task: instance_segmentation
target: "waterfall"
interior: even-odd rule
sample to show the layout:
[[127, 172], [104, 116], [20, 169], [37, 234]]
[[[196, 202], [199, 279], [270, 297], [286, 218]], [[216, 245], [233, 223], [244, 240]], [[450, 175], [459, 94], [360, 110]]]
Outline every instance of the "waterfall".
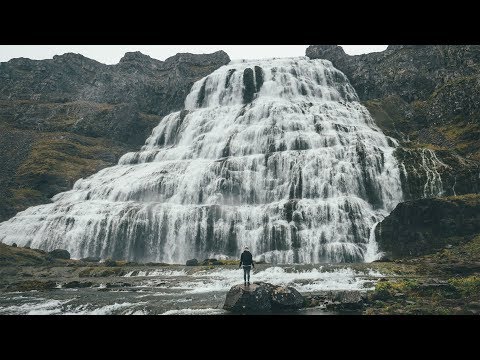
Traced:
[[257, 259], [275, 263], [353, 262], [373, 258], [371, 231], [402, 199], [399, 165], [393, 155], [397, 142], [385, 136], [375, 124], [346, 77], [328, 61], [297, 58], [231, 62], [194, 84], [185, 102], [185, 110], [165, 116], [139, 151], [125, 154], [116, 166], [106, 168], [87, 178], [78, 180], [72, 190], [53, 196], [53, 203], [29, 208], [0, 225], [0, 241], [47, 250], [65, 248], [76, 258], [91, 256], [147, 262], [183, 263], [188, 259], [238, 255], [247, 244]]
[[[428, 198], [438, 196], [444, 195], [444, 188], [441, 176], [438, 170], [451, 168], [447, 165], [439, 160], [434, 150], [423, 148], [410, 149], [406, 148], [397, 148], [400, 163], [401, 175], [405, 189], [404, 194], [408, 198], [418, 199], [419, 198]], [[453, 187], [453, 192], [456, 193]]]

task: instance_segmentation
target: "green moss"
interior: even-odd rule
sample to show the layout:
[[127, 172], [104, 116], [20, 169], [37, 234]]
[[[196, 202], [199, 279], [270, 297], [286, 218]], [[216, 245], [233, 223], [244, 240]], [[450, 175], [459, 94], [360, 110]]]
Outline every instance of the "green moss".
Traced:
[[4, 244], [0, 243], [0, 266], [23, 266], [42, 265], [51, 264], [54, 260], [49, 259], [48, 255], [44, 252], [40, 250], [32, 249], [28, 249], [20, 247], [14, 247]]
[[468, 276], [470, 277], [458, 278], [453, 278], [448, 280], [448, 282], [461, 292], [463, 296], [478, 296], [480, 293], [480, 276]]
[[[43, 136], [33, 145], [27, 157], [17, 169], [15, 179], [18, 190], [12, 199], [13, 203], [19, 203], [21, 207], [23, 201], [37, 201], [36, 203], [47, 202], [50, 197], [61, 191], [65, 191], [71, 188], [76, 180], [90, 175], [105, 167], [113, 165], [122, 154], [130, 149], [105, 139], [97, 139], [63, 133], [50, 133]], [[25, 207], [31, 205], [27, 203]]]
[[480, 261], [480, 235], [477, 235], [470, 240], [465, 242], [464, 238], [458, 237], [448, 238], [448, 243], [453, 244], [457, 243], [458, 244], [449, 249], [443, 249], [440, 251], [433, 254], [423, 256], [414, 260], [414, 262], [421, 263], [450, 264], [457, 264], [474, 263]]
[[84, 174], [92, 173], [101, 167], [106, 165], [104, 161], [89, 158], [95, 150], [82, 145], [73, 143], [65, 139], [48, 139], [39, 141], [33, 148], [25, 162], [17, 169], [17, 176], [24, 177], [47, 174], [60, 176], [72, 181], [76, 180]]
[[394, 280], [380, 281], [376, 283], [374, 292], [371, 296], [371, 299], [378, 300], [385, 300], [393, 298], [398, 294], [403, 294], [409, 292], [413, 289], [419, 285], [416, 279], [411, 279], [407, 278], [402, 280]]
[[42, 197], [42, 193], [40, 191], [28, 188], [21, 188], [17, 189], [11, 189], [12, 194], [12, 198], [16, 201], [23, 201], [27, 199], [33, 198]]
[[464, 288], [467, 294], [478, 294], [478, 279], [460, 279], [440, 282], [436, 279], [425, 279], [421, 280], [408, 278], [392, 280], [378, 282], [375, 289], [368, 297], [368, 306], [365, 314], [423, 314], [440, 315], [468, 313], [467, 309], [472, 299], [461, 295], [459, 290]]
[[418, 269], [417, 265], [413, 265], [408, 263], [404, 263], [399, 261], [392, 262], [384, 262], [362, 263], [354, 263], [349, 266], [356, 271], [368, 271], [370, 270], [377, 271], [384, 275], [389, 276], [394, 276], [401, 275], [399, 276], [410, 275], [414, 275], [417, 273]]

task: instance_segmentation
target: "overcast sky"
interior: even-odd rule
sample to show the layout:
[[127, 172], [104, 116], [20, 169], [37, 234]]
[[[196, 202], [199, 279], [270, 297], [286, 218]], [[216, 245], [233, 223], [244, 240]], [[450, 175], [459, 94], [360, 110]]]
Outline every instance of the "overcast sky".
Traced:
[[[219, 50], [223, 50], [227, 52], [231, 59], [253, 59], [275, 57], [287, 57], [304, 56], [307, 45], [0, 45], [0, 62], [8, 61], [13, 58], [22, 57], [34, 59], [46, 59], [51, 58], [55, 55], [70, 52], [79, 53], [85, 56], [107, 64], [117, 64], [126, 51], [139, 51], [159, 60], [163, 60], [180, 52], [201, 53], [210, 53]], [[353, 55], [378, 51], [383, 51], [388, 45], [341, 45], [347, 54]]]

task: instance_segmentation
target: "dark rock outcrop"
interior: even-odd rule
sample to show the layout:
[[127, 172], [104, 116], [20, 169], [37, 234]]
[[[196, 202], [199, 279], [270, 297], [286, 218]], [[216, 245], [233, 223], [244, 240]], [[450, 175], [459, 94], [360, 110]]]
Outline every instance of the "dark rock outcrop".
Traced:
[[403, 45], [389, 46], [385, 51], [353, 56], [347, 55], [339, 45], [312, 45], [306, 49], [306, 56], [313, 59], [317, 58], [330, 60], [336, 68], [345, 73], [363, 101], [391, 96], [398, 96], [406, 102], [410, 102], [429, 98], [434, 90], [450, 83], [451, 80], [478, 74], [480, 61], [480, 46], [476, 45]]
[[[39, 105], [47, 103], [65, 104], [79, 101], [116, 105], [124, 104], [135, 105], [137, 111], [142, 113], [163, 116], [173, 111], [182, 109], [184, 100], [194, 82], [205, 76], [231, 60], [223, 50], [210, 54], [197, 54], [180, 53], [161, 62], [139, 52], [126, 53], [117, 65], [106, 65], [78, 54], [66, 53], [47, 60], [13, 59], [0, 65], [0, 99], [10, 101], [29, 101]], [[32, 114], [27, 114], [24, 121], [15, 118], [15, 123], [34, 121], [36, 117]], [[85, 119], [77, 118], [81, 123]]]
[[[435, 151], [439, 161], [448, 166], [441, 166], [439, 171], [443, 184], [444, 195], [457, 195], [480, 191], [480, 180], [477, 175], [480, 168], [480, 100], [480, 45], [392, 45], [382, 52], [353, 56], [347, 55], [340, 46], [332, 45], [314, 45], [307, 48], [306, 55], [314, 59], [318, 58], [330, 60], [334, 66], [345, 73], [356, 90], [362, 102], [369, 110], [379, 127], [387, 134], [399, 140], [402, 146], [409, 151], [412, 158], [401, 157], [399, 160], [407, 167], [407, 176], [404, 180], [406, 199], [415, 199], [426, 195], [418, 193], [418, 183], [426, 184], [425, 176], [419, 179], [419, 175], [408, 165], [411, 160], [419, 157], [424, 148]], [[422, 168], [417, 166], [416, 170], [422, 172]]]
[[260, 282], [255, 282], [248, 286], [240, 285], [236, 285], [231, 288], [227, 294], [223, 309], [238, 313], [268, 313], [273, 311], [294, 310], [303, 307], [304, 301], [303, 296], [295, 289], [291, 287], [277, 286], [268, 283]]
[[56, 249], [54, 250], [49, 252], [48, 254], [54, 258], [60, 259], [64, 259], [66, 260], [70, 259], [70, 254], [67, 250], [61, 249]]
[[222, 262], [218, 260], [213, 258], [214, 259], [206, 259], [203, 261], [202, 261], [200, 265], [205, 266], [218, 265], [222, 265]]
[[386, 256], [390, 258], [396, 258], [429, 254], [444, 248], [448, 245], [455, 245], [472, 239], [476, 234], [480, 233], [480, 195], [471, 194], [455, 197], [422, 199], [400, 203], [389, 216], [377, 225], [375, 235], [381, 251], [385, 252]]
[[255, 85], [254, 72], [251, 68], [247, 68], [244, 70], [243, 77], [243, 86], [244, 84], [243, 93], [243, 102], [246, 104], [250, 103], [253, 99], [255, 92]]
[[45, 60], [15, 59], [0, 64], [0, 148], [0, 221], [5, 220], [27, 207], [49, 202], [51, 197], [59, 192], [69, 190], [77, 179], [88, 176], [108, 166], [114, 165], [122, 154], [139, 148], [164, 115], [183, 108], [185, 99], [193, 83], [230, 61], [228, 55], [221, 50], [212, 54], [195, 55], [182, 53], [161, 61], [152, 58], [139, 52], [128, 53], [115, 65], [106, 65], [78, 54], [69, 53]]
[[92, 286], [94, 284], [91, 282], [83, 282], [75, 281], [71, 281], [65, 284], [61, 287], [69, 289], [74, 288], [87, 288]]
[[192, 260], [187, 260], [186, 265], [187, 266], [198, 266], [199, 264], [198, 260], [196, 259], [190, 259]]
[[117, 261], [110, 259], [105, 259], [103, 263], [104, 266], [109, 267], [114, 267], [118, 266]]
[[64, 266], [68, 266], [68, 264], [75, 263], [75, 260], [70, 260], [55, 258], [50, 254], [42, 250], [22, 247], [16, 247], [0, 243], [0, 268], [2, 267], [15, 266], [13, 267], [22, 266], [57, 266], [55, 265]]

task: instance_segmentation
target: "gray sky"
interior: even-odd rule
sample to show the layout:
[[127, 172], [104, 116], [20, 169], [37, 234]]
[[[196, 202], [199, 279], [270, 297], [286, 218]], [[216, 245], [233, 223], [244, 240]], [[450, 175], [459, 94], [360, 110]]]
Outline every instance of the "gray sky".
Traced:
[[[107, 64], [116, 64], [125, 53], [129, 51], [139, 51], [159, 60], [163, 60], [180, 52], [201, 53], [210, 53], [219, 50], [223, 50], [227, 52], [231, 59], [253, 59], [275, 57], [287, 57], [304, 56], [307, 45], [0, 45], [0, 62], [8, 61], [13, 58], [22, 57], [34, 59], [46, 59], [51, 58], [55, 55], [70, 52], [79, 53], [85, 56]], [[347, 54], [353, 55], [378, 51], [383, 51], [388, 45], [341, 45]]]

